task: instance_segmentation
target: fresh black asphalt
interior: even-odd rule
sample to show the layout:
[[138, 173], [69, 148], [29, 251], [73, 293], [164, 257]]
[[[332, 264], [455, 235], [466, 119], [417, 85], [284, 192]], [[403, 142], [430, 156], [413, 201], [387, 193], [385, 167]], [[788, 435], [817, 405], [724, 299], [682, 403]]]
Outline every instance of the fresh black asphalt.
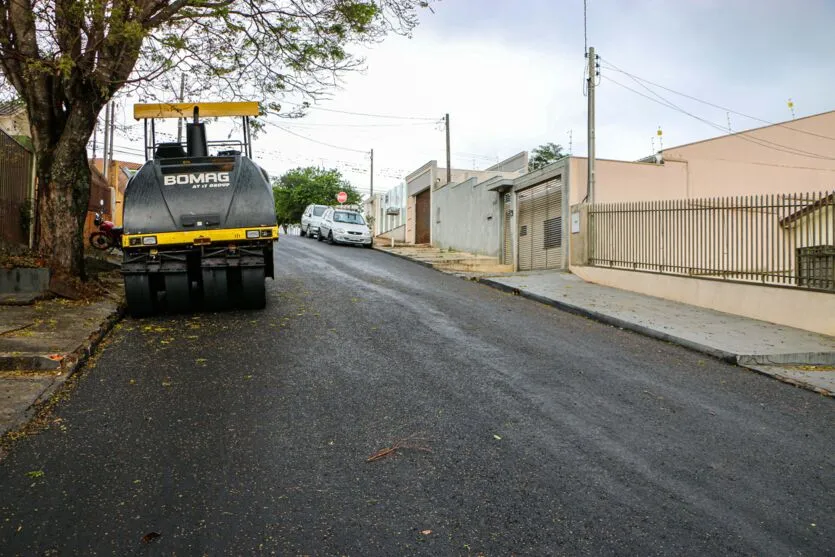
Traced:
[[[0, 464], [0, 555], [19, 555], [831, 555], [835, 542], [835, 407], [832, 400], [665, 343], [620, 330], [368, 249], [325, 245], [305, 238], [283, 237], [276, 251], [277, 280], [270, 281], [266, 311], [211, 313], [123, 321], [80, 377], [76, 389], [55, 407], [48, 430], [17, 440]], [[366, 458], [402, 439], [405, 449], [369, 463]]]

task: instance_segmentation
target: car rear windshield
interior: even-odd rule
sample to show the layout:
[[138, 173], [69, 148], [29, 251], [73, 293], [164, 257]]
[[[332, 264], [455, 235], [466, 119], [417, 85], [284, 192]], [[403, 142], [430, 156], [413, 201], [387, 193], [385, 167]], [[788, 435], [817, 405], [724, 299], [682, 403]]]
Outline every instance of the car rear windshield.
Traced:
[[313, 212], [313, 216], [318, 216], [316, 217], [322, 216], [326, 209], [325, 207], [314, 207]]
[[361, 225], [366, 223], [363, 218], [360, 214], [351, 212], [335, 212], [333, 218], [334, 222], [346, 223], [353, 224], [357, 224]]

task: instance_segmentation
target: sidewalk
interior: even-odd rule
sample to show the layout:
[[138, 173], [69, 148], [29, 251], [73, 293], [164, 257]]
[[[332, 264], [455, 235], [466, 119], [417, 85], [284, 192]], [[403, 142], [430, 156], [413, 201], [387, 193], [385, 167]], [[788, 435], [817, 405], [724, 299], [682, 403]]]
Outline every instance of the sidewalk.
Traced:
[[[586, 282], [571, 273], [555, 271], [542, 271], [476, 277], [484, 284], [625, 329], [673, 343], [728, 361], [789, 383], [829, 396], [835, 396], [835, 338], [797, 329]], [[391, 254], [411, 258], [404, 251]]]
[[76, 301], [60, 298], [34, 300], [6, 300], [10, 305], [0, 305], [0, 437], [20, 427], [30, 419], [40, 403], [47, 400], [86, 359], [119, 318], [122, 304], [122, 281], [111, 273], [100, 277], [108, 290], [108, 295], [97, 301]]

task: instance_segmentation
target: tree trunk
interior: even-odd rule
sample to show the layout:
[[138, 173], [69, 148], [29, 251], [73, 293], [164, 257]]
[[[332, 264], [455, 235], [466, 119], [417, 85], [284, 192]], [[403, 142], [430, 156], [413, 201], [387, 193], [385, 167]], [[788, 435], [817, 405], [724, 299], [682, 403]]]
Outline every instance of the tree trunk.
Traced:
[[91, 184], [91, 175], [86, 146], [95, 124], [96, 111], [85, 108], [81, 110], [73, 109], [63, 130], [50, 130], [41, 136], [48, 135], [56, 141], [43, 141], [36, 145], [38, 184], [38, 207], [37, 250], [48, 260], [53, 271], [61, 272], [84, 279], [84, 247], [83, 228], [87, 213]]

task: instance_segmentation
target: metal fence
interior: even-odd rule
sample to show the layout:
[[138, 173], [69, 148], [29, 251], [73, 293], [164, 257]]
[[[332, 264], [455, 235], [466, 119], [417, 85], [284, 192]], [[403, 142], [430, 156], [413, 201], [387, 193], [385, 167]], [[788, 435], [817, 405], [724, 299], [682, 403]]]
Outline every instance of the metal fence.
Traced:
[[33, 155], [16, 141], [0, 129], [0, 242], [5, 242], [11, 244], [28, 244], [29, 212], [31, 208], [32, 160]]
[[596, 266], [787, 286], [835, 292], [835, 192], [823, 192], [642, 202], [597, 204], [588, 207], [589, 264]]

